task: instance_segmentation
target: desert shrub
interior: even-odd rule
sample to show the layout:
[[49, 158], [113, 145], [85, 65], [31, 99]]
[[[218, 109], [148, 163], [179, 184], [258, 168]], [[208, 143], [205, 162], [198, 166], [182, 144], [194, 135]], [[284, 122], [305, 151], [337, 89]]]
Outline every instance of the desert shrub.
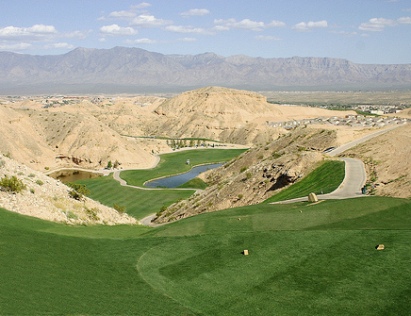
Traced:
[[5, 165], [5, 161], [1, 159], [0, 160], [0, 168], [4, 167]]
[[0, 186], [2, 189], [2, 190], [14, 192], [18, 193], [25, 189], [26, 187], [24, 183], [19, 179], [15, 176], [12, 176], [10, 179], [6, 174], [0, 181]]
[[67, 187], [68, 186], [74, 190], [81, 195], [85, 195], [87, 196], [90, 192], [85, 185], [81, 184], [73, 183], [67, 183]]
[[248, 169], [249, 168], [245, 166], [240, 169], [240, 173], [242, 173]]
[[272, 155], [273, 158], [276, 159], [280, 158], [282, 155], [282, 153], [278, 152], [273, 152]]
[[31, 178], [35, 177], [35, 174], [34, 173], [31, 173], [27, 176]]
[[38, 179], [37, 181], [36, 179], [36, 184], [40, 185], [40, 186], [44, 184], [44, 182], [42, 180]]
[[77, 220], [78, 218], [78, 216], [74, 213], [72, 211], [68, 211], [67, 210], [66, 215], [68, 219], [72, 219]]
[[115, 203], [113, 206], [113, 207], [117, 212], [121, 213], [125, 213], [126, 208], [124, 207], [126, 206], [119, 205]]
[[167, 206], [163, 205], [160, 210], [160, 212], [159, 210], [156, 214], [157, 217], [161, 216], [166, 210], [167, 208]]
[[91, 208], [93, 209], [86, 208], [85, 211], [88, 217], [93, 220], [97, 220], [96, 221], [100, 219], [97, 214], [98, 214], [99, 210], [96, 208]]
[[83, 196], [83, 195], [79, 193], [75, 190], [74, 189], [69, 191], [69, 196], [74, 199], [79, 201], [82, 200]]

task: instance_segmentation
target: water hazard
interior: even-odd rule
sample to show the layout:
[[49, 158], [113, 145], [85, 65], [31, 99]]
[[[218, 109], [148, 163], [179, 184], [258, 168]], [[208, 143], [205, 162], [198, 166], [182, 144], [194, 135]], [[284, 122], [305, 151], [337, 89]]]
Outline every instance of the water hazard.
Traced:
[[196, 177], [203, 172], [213, 169], [217, 168], [223, 165], [222, 163], [217, 163], [215, 164], [210, 164], [193, 167], [191, 170], [183, 174], [167, 177], [146, 182], [144, 187], [154, 188], [158, 187], [167, 188], [175, 188], [187, 182]]
[[73, 182], [79, 180], [89, 179], [99, 177], [103, 176], [102, 175], [102, 174], [91, 172], [81, 170], [67, 169], [63, 169], [65, 170], [61, 170], [53, 172], [48, 175], [51, 177], [65, 183]]

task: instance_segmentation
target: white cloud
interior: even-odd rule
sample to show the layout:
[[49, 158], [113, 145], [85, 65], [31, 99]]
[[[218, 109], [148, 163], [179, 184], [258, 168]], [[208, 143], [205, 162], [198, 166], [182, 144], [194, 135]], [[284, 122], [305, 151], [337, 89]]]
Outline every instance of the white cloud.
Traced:
[[384, 28], [390, 26], [394, 26], [396, 25], [396, 21], [390, 19], [380, 18], [373, 18], [368, 21], [368, 22], [360, 24], [359, 29], [363, 31], [367, 31], [378, 32], [384, 30]]
[[244, 19], [240, 21], [238, 21], [235, 19], [231, 18], [226, 20], [222, 19], [218, 19], [214, 20], [214, 24], [216, 25], [216, 29], [219, 30], [241, 29], [246, 29], [254, 31], [261, 31], [263, 30], [265, 26], [264, 22], [253, 21], [249, 19]]
[[137, 34], [137, 31], [131, 27], [120, 27], [120, 26], [116, 24], [114, 24], [110, 25], [104, 26], [100, 28], [100, 32], [106, 35], [122, 35], [120, 36], [129, 35], [133, 35]]
[[12, 43], [14, 44], [6, 43], [0, 43], [0, 50], [4, 50], [19, 51], [28, 49], [32, 47], [33, 46], [29, 43]]
[[141, 38], [139, 39], [131, 40], [127, 40], [126, 43], [129, 44], [152, 44], [157, 43], [157, 41], [147, 38]]
[[285, 23], [281, 21], [274, 20], [268, 24], [267, 23], [267, 27], [283, 27], [287, 25]]
[[354, 36], [358, 35], [358, 33], [354, 31], [353, 32], [345, 31], [332, 31], [331, 33], [337, 34], [345, 36]]
[[37, 24], [30, 27], [24, 27], [8, 26], [0, 29], [0, 38], [14, 40], [12, 39], [18, 40], [21, 38], [30, 38], [34, 40], [36, 39], [41, 40], [48, 36], [57, 34], [57, 31], [54, 26], [41, 24]]
[[210, 13], [210, 11], [206, 9], [192, 9], [181, 13], [180, 15], [185, 17], [194, 16], [202, 16], [206, 15]]
[[133, 25], [144, 27], [157, 27], [167, 25], [171, 23], [171, 21], [160, 19], [158, 19], [152, 15], [144, 14], [143, 14], [134, 18], [131, 23]]
[[46, 46], [47, 49], [51, 48], [64, 49], [73, 49], [74, 47], [73, 45], [65, 42], [61, 42], [57, 43], [54, 43]]
[[325, 20], [320, 20], [322, 21], [317, 21], [301, 22], [295, 25], [294, 25], [293, 29], [297, 30], [298, 31], [307, 31], [311, 30], [315, 28], [327, 28], [328, 26], [328, 22]]
[[67, 38], [71, 38], [84, 39], [88, 36], [88, 34], [92, 32], [91, 30], [87, 31], [76, 31], [65, 33], [64, 32], [63, 37]]
[[189, 26], [181, 26], [175, 25], [171, 25], [164, 28], [168, 31], [180, 33], [189, 33], [206, 34], [210, 34], [210, 32], [202, 28], [198, 28]]
[[196, 42], [197, 40], [196, 38], [186, 37], [184, 38], [177, 39], [180, 41], [183, 42]]
[[402, 17], [398, 19], [397, 18], [398, 23], [403, 24], [411, 24], [411, 17]]
[[263, 35], [259, 35], [255, 37], [257, 40], [266, 41], [275, 41], [282, 40], [278, 37], [274, 36]]
[[233, 18], [229, 19], [215, 19], [214, 22], [215, 25], [214, 30], [219, 31], [227, 31], [231, 29], [244, 29], [254, 31], [261, 31], [267, 28], [274, 27], [282, 27], [286, 25], [284, 22], [274, 20], [267, 24], [261, 21], [254, 21], [249, 19], [245, 19], [238, 21]]
[[114, 11], [109, 14], [109, 17], [118, 18], [132, 18], [136, 16], [136, 13], [129, 11]]
[[132, 9], [144, 9], [151, 6], [151, 4], [146, 2], [142, 2], [142, 3], [135, 5], [132, 6]]

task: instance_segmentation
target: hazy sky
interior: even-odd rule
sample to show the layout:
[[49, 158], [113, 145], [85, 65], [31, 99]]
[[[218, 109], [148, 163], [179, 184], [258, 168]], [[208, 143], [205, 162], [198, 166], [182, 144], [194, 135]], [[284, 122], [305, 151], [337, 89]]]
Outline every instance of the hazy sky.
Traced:
[[345, 58], [357, 63], [411, 63], [411, 0], [152, 0], [145, 2], [125, 0], [0, 0], [0, 50], [42, 55], [63, 54], [77, 47], [98, 48], [111, 48], [117, 46], [137, 47], [164, 54], [197, 54], [212, 52], [222, 56], [241, 55], [269, 58], [302, 56]]

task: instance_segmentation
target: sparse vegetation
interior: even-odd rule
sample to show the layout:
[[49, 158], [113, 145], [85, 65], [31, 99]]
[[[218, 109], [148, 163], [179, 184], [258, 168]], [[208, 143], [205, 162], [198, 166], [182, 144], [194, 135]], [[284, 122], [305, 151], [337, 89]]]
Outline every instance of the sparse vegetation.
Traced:
[[125, 206], [120, 205], [115, 203], [113, 206], [114, 209], [120, 213], [125, 213], [126, 211], [126, 210]]
[[88, 188], [85, 185], [76, 183], [69, 183], [66, 185], [70, 187], [73, 189], [69, 191], [69, 196], [74, 199], [78, 200], [82, 200], [84, 195], [85, 196], [86, 196], [90, 194], [90, 192]]
[[0, 179], [0, 188], [4, 191], [8, 191], [12, 192], [19, 193], [23, 190], [26, 189], [26, 186], [21, 179], [20, 179], [15, 176], [8, 177], [6, 174], [4, 177]]

